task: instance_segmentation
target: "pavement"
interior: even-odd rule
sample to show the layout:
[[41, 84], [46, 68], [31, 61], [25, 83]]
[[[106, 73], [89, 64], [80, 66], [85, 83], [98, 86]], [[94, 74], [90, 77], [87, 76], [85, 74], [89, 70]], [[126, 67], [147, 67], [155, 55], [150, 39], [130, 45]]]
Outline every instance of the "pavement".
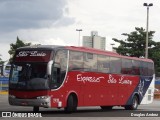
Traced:
[[[42, 113], [42, 117], [34, 118], [20, 118], [18, 119], [28, 120], [32, 119], [33, 120], [44, 120], [42, 119], [49, 120], [89, 120], [122, 120], [120, 119], [127, 120], [137, 120], [137, 116], [139, 120], [147, 119], [149, 120], [153, 118], [149, 117], [144, 117], [141, 115], [152, 114], [158, 114], [158, 117], [154, 117], [154, 120], [159, 120], [160, 112], [160, 100], [154, 100], [152, 104], [144, 105], [140, 105], [136, 111], [127, 111], [123, 109], [125, 108], [119, 107], [114, 107], [113, 110], [107, 111], [102, 111], [99, 106], [95, 107], [79, 107], [77, 112], [71, 114], [67, 114], [62, 110], [64, 109], [50, 108], [40, 108], [40, 113]], [[8, 111], [12, 113], [16, 113], [17, 112], [23, 114], [27, 114], [27, 115], [32, 113], [32, 107], [16, 106], [12, 106], [8, 104], [8, 97], [7, 93], [3, 92], [0, 92], [4, 94], [0, 94], [0, 112], [3, 112]], [[6, 118], [0, 117], [0, 119], [4, 120], [9, 118]], [[13, 118], [13, 117], [10, 119], [17, 120], [17, 117]], [[127, 117], [128, 116], [130, 117]]]

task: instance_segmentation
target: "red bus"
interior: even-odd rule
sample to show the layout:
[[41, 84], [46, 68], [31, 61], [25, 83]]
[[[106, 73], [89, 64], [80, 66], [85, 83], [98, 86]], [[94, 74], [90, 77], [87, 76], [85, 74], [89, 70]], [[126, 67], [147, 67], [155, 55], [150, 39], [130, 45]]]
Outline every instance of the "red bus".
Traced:
[[147, 104], [152, 102], [153, 100], [154, 82], [155, 78], [154, 71], [154, 64], [152, 60], [133, 57], [122, 56], [116, 53], [107, 51], [99, 50], [91, 48], [68, 46], [37, 45], [39, 46], [22, 47], [16, 50], [13, 61], [11, 67], [10, 77], [9, 84], [9, 104], [19, 106], [32, 106], [34, 111], [39, 111], [39, 107], [52, 108], [64, 108], [66, 112], [71, 112], [76, 111], [77, 107], [88, 106], [99, 106], [103, 109], [112, 109], [113, 106], [121, 106], [128, 110], [133, 110], [137, 109], [138, 105], [143, 103]]

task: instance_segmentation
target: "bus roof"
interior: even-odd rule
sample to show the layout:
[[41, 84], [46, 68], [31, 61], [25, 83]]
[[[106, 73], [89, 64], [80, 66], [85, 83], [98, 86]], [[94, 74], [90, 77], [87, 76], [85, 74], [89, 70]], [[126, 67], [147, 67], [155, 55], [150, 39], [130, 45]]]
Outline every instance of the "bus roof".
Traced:
[[64, 46], [52, 45], [34, 45], [32, 46], [27, 46], [18, 48], [17, 50], [22, 50], [35, 49], [47, 49], [45, 50], [49, 49], [47, 50], [53, 50], [57, 48], [64, 48]]
[[85, 47], [70, 46], [66, 46], [50, 45], [33, 45], [35, 46], [31, 46], [21, 47], [17, 49], [18, 51], [21, 50], [37, 49], [53, 50], [58, 49], [66, 49], [78, 51], [85, 52], [100, 54], [107, 55], [115, 57], [130, 59], [135, 60], [150, 62], [154, 62], [150, 59], [147, 59], [134, 57], [124, 56], [119, 54], [115, 52], [103, 50], [91, 48]]
[[97, 49], [85, 47], [82, 47], [70, 46], [65, 47], [71, 50], [75, 50], [85, 52], [93, 53], [107, 55], [115, 57], [124, 58], [129, 59], [142, 61], [149, 62], [154, 62], [150, 59], [141, 58], [133, 57], [125, 56], [121, 55], [116, 52], [109, 51]]

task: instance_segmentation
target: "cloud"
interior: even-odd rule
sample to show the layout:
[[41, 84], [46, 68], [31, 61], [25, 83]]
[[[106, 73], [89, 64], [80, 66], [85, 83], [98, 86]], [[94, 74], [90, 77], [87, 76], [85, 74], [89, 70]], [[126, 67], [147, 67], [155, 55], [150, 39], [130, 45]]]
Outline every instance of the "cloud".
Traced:
[[6, 32], [15, 31], [21, 29], [35, 29], [58, 26], [58, 27], [73, 24], [74, 22], [74, 18], [69, 17], [65, 15], [65, 8], [67, 8], [67, 4], [66, 0], [12, 0], [1, 0], [0, 3], [0, 32]]
[[146, 28], [146, 7], [142, 6], [144, 2], [153, 2], [154, 6], [150, 8], [149, 21], [149, 30], [153, 30], [156, 31], [155, 35], [153, 39], [159, 42], [160, 35], [159, 30], [160, 18], [158, 15], [158, 11], [160, 11], [160, 1], [154, 0], [136, 0], [132, 1], [126, 0], [72, 0], [0, 0], [0, 44], [1, 49], [0, 54], [2, 54], [1, 58], [5, 60], [8, 56], [9, 44], [16, 42], [16, 37], [19, 36], [19, 38], [25, 42], [31, 42], [34, 44], [35, 41], [44, 44], [78, 45], [79, 34], [75, 29], [82, 29], [81, 36], [81, 41], [83, 36], [88, 36], [92, 30], [98, 31], [100, 36], [106, 37], [107, 50], [112, 50], [111, 43], [113, 43], [112, 38], [123, 39], [122, 33], [129, 33], [135, 30], [134, 27], [141, 27]]
[[38, 41], [37, 43], [44, 45], [44, 43], [47, 45], [59, 45], [66, 46], [67, 44], [65, 41], [59, 38], [54, 39], [52, 38], [48, 38], [50, 39], [45, 39], [42, 41]]

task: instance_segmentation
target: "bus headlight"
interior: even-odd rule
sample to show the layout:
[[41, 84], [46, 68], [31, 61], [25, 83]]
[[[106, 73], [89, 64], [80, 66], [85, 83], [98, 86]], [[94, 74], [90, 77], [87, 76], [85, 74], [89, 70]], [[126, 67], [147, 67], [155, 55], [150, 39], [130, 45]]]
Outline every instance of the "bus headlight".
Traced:
[[9, 95], [9, 97], [15, 99], [13, 98], [17, 98], [13, 95]]
[[48, 96], [41, 96], [37, 97], [37, 99], [46, 99], [50, 97]]

